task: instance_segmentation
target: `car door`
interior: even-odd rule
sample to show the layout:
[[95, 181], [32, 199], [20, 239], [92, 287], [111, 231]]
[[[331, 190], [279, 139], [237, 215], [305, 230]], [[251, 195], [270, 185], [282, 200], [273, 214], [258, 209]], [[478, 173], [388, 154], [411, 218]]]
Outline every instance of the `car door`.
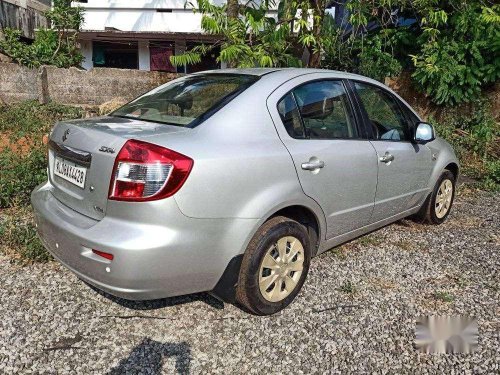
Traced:
[[375, 150], [360, 128], [343, 80], [326, 79], [324, 74], [310, 74], [305, 77], [299, 77], [284, 84], [268, 98], [268, 107], [282, 141], [291, 154], [300, 183], [305, 193], [319, 203], [325, 214], [327, 225], [326, 238], [331, 238], [348, 232], [368, 224], [373, 208], [377, 176], [377, 162]]
[[423, 196], [427, 194], [429, 177], [432, 169], [431, 164], [431, 152], [427, 146], [413, 143], [413, 125], [402, 109], [403, 104], [389, 91], [381, 87], [363, 82], [353, 82], [353, 86], [360, 104], [366, 126], [372, 132], [371, 141], [377, 153], [378, 161], [378, 179], [375, 204], [371, 221], [376, 222], [401, 213], [414, 207], [421, 202]]

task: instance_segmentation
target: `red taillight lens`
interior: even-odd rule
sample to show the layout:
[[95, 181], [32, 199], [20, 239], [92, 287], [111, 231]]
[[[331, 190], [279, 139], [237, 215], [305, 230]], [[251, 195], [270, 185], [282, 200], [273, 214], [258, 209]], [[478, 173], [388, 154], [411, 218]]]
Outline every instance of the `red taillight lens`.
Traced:
[[193, 159], [171, 150], [152, 144], [135, 140], [129, 140], [122, 148], [116, 158], [110, 185], [109, 199], [116, 200], [141, 201], [155, 200], [168, 197], [176, 193], [185, 182], [193, 166]]
[[92, 252], [97, 255], [109, 260], [113, 260], [114, 258], [113, 254], [108, 253], [93, 249], [92, 248]]

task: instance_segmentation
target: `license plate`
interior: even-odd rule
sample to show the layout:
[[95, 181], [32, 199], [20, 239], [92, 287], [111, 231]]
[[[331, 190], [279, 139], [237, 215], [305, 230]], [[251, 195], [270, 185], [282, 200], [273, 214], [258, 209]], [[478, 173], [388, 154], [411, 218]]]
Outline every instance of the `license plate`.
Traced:
[[87, 168], [83, 167], [59, 157], [56, 156], [54, 163], [54, 174], [71, 183], [81, 188], [84, 188], [86, 176]]

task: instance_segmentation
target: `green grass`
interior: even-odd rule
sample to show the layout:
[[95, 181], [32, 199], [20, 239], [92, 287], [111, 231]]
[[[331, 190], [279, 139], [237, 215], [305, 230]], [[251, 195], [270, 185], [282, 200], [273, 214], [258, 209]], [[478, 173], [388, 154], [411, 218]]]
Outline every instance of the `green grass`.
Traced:
[[382, 243], [383, 241], [383, 239], [375, 235], [366, 235], [357, 239], [356, 241], [359, 245], [364, 246], [376, 246]]
[[346, 281], [338, 288], [342, 293], [347, 294], [353, 295], [357, 293], [358, 291], [358, 289], [352, 281], [348, 280], [349, 281]]
[[39, 262], [46, 262], [52, 259], [52, 258], [37, 236], [32, 213], [30, 208], [26, 207], [15, 207], [8, 210], [0, 210], [0, 252], [8, 256], [15, 261], [20, 263]]
[[42, 141], [43, 135], [47, 134], [58, 120], [81, 118], [84, 112], [79, 108], [50, 103], [46, 105], [42, 105], [35, 101], [26, 101], [18, 104], [0, 106], [0, 145], [4, 145], [0, 152], [0, 252], [21, 263], [32, 262], [46, 262], [52, 258], [38, 239], [32, 213], [29, 205], [31, 192], [36, 186], [47, 179], [46, 172], [47, 163], [46, 158], [46, 146]]
[[25, 136], [29, 136], [48, 133], [54, 124], [58, 121], [65, 119], [72, 119], [81, 118], [85, 112], [81, 108], [63, 105], [55, 103], [49, 103], [44, 105], [40, 104], [36, 101], [25, 101], [17, 104], [0, 106], [0, 133], [10, 133], [12, 137], [17, 138]]
[[493, 116], [491, 110], [491, 104], [484, 100], [479, 100], [460, 106], [443, 108], [440, 117], [440, 121], [430, 118], [429, 121], [434, 124], [437, 134], [449, 142], [453, 147], [461, 164], [461, 173], [478, 181], [475, 187], [482, 189], [494, 191], [500, 191], [500, 123]]
[[0, 150], [0, 164], [1, 168], [0, 179], [0, 208], [28, 205], [30, 194], [34, 187], [46, 179], [46, 147], [42, 142], [43, 135], [48, 133], [58, 120], [79, 118], [83, 116], [83, 111], [79, 108], [50, 103], [46, 105], [42, 105], [35, 101], [26, 101], [21, 103], [8, 106], [0, 106], [0, 136], [4, 141], [8, 140], [10, 144], [16, 144], [20, 141], [24, 146], [13, 149], [6, 146]]
[[447, 292], [443, 291], [436, 291], [438, 292], [434, 292], [433, 297], [436, 300], [444, 302], [449, 303], [454, 301], [454, 296], [451, 294]]

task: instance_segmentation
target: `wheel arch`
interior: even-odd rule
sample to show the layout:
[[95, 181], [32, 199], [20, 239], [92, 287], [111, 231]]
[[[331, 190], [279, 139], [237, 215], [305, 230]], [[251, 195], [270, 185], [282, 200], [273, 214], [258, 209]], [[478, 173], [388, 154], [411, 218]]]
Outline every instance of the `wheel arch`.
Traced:
[[454, 175], [455, 179], [455, 181], [457, 181], [459, 174], [459, 167], [457, 163], [453, 162], [447, 164], [444, 169], [449, 170]]
[[283, 208], [277, 211], [265, 220], [264, 222], [266, 222], [270, 219], [277, 216], [283, 216], [289, 218], [298, 222], [303, 225], [306, 229], [309, 235], [311, 242], [312, 252], [311, 256], [315, 256], [319, 248], [320, 242], [320, 238], [321, 229], [319, 220], [314, 211], [307, 207], [302, 205], [292, 205]]
[[[311, 239], [312, 247], [312, 256], [316, 255], [320, 246], [322, 237], [326, 230], [326, 221], [324, 214], [319, 205], [307, 205], [302, 202], [291, 202], [276, 207], [268, 212], [258, 223], [250, 234], [245, 244], [245, 249], [259, 228], [266, 222], [272, 218], [278, 216], [284, 216], [297, 221], [302, 224], [305, 225]], [[210, 293], [217, 298], [225, 302], [231, 303], [235, 304], [235, 293], [244, 252], [244, 251], [231, 259], [226, 268], [223, 274], [214, 288]]]

